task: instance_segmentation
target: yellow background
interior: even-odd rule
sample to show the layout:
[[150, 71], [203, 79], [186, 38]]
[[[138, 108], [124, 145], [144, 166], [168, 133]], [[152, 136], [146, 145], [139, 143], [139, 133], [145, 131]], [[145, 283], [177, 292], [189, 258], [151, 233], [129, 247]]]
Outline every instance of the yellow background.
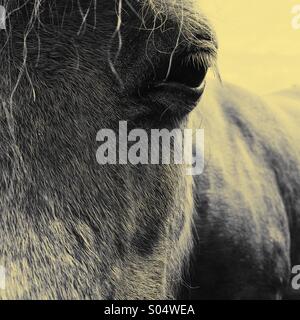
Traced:
[[205, 11], [216, 28], [220, 45], [219, 66], [222, 78], [236, 84], [258, 93], [263, 94], [291, 87], [291, 86], [300, 84], [300, 30], [294, 30], [291, 23], [293, 16], [291, 11], [293, 6], [300, 3], [300, 0], [198, 0], [201, 8]]

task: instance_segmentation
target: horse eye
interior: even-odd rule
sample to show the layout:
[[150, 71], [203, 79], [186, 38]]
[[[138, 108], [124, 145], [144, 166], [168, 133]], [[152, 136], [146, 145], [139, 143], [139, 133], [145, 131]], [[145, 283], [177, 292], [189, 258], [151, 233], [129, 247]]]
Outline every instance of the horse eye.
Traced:
[[175, 57], [172, 63], [170, 71], [166, 80], [166, 82], [180, 83], [192, 88], [198, 88], [203, 82], [206, 76], [208, 68], [203, 64], [197, 61], [193, 61], [193, 59], [188, 59], [188, 61], [184, 55], [180, 55]]
[[155, 83], [166, 84], [177, 84], [182, 85], [186, 87], [194, 89], [198, 88], [202, 85], [204, 81], [209, 67], [209, 63], [201, 56], [201, 53], [192, 54], [189, 52], [184, 52], [179, 54], [174, 55], [171, 59], [169, 58], [163, 61], [158, 67], [156, 71], [155, 78]]

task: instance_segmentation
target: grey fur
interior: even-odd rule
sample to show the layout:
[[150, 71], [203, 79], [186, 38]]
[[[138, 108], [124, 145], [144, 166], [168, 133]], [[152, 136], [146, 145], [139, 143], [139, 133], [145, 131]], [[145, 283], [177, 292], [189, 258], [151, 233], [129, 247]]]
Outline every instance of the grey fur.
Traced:
[[[1, 168], [0, 189], [0, 264], [7, 268], [7, 289], [0, 292], [2, 299], [152, 299], [175, 298], [182, 279], [183, 266], [188, 260], [193, 247], [192, 224], [198, 213], [195, 209], [195, 199], [201, 198], [202, 190], [193, 191], [194, 181], [185, 175], [184, 167], [177, 166], [99, 166], [96, 161], [96, 133], [102, 128], [116, 129], [120, 120], [128, 120], [131, 128], [185, 128], [188, 118], [175, 111], [189, 107], [189, 99], [171, 100], [174, 112], [160, 118], [171, 105], [165, 98], [160, 101], [143, 98], [143, 93], [136, 90], [153, 74], [153, 66], [165, 60], [166, 76], [170, 69], [173, 54], [187, 47], [197, 46], [202, 54], [195, 60], [210, 65], [216, 57], [217, 45], [214, 34], [206, 19], [192, 9], [191, 1], [122, 1], [122, 26], [116, 15], [116, 3], [110, 0], [92, 1], [7, 1], [8, 31], [1, 34], [0, 91], [0, 164]], [[289, 261], [289, 232], [284, 224], [283, 232], [286, 237], [280, 245], [282, 263], [278, 277], [287, 276]], [[282, 193], [274, 193], [275, 204], [280, 212], [286, 213], [280, 200]], [[233, 202], [227, 211], [238, 219], [240, 208]], [[250, 255], [260, 249], [253, 237]], [[211, 208], [217, 215], [222, 207], [213, 201]], [[280, 291], [286, 279], [282, 279], [275, 289]], [[232, 117], [235, 126], [241, 125]], [[287, 193], [296, 198], [296, 193]], [[294, 207], [298, 214], [298, 203]], [[235, 291], [228, 296], [237, 295]], [[217, 180], [222, 178], [222, 171]]]

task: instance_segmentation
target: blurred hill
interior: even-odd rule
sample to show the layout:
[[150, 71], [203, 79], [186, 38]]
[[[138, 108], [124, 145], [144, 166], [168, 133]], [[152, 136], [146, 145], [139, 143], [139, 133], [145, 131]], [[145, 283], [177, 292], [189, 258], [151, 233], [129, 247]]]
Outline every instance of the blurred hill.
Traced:
[[290, 87], [289, 88], [277, 91], [272, 93], [271, 96], [283, 97], [293, 99], [299, 99], [300, 102], [300, 85], [294, 85]]

